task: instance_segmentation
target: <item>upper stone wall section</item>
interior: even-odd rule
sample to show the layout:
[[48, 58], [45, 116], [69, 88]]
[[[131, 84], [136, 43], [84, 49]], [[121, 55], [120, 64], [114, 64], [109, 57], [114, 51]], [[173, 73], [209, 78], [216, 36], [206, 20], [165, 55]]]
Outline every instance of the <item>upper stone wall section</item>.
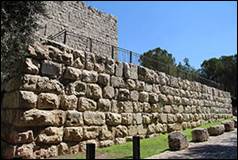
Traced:
[[[39, 16], [39, 20], [40, 28], [37, 34], [41, 36], [47, 36], [55, 34], [59, 32], [64, 29], [70, 32], [74, 32], [70, 35], [67, 35], [67, 45], [76, 49], [84, 49], [89, 43], [87, 38], [83, 37], [78, 38], [72, 35], [76, 34], [84, 36], [89, 37], [98, 41], [107, 43], [111, 45], [117, 46], [118, 44], [117, 21], [116, 17], [109, 14], [104, 13], [93, 8], [86, 6], [83, 2], [77, 1], [45, 1], [46, 6], [47, 16]], [[111, 57], [111, 54], [109, 55], [111, 48], [107, 46], [97, 43], [99, 44], [93, 44], [93, 50], [98, 53], [97, 47], [101, 47], [99, 52], [107, 57]], [[63, 35], [54, 40], [59, 42], [63, 42]]]

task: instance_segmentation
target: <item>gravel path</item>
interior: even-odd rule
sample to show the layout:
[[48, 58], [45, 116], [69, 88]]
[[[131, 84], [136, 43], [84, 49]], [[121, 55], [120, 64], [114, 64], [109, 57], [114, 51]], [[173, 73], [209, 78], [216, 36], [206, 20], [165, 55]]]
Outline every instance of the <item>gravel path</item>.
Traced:
[[158, 155], [155, 155], [151, 157], [148, 157], [148, 159], [237, 159], [237, 128], [233, 131], [229, 132], [225, 132], [224, 134], [217, 136], [210, 136], [208, 141], [204, 142], [194, 143], [189, 143], [189, 148], [179, 151], [167, 151], [162, 153]]

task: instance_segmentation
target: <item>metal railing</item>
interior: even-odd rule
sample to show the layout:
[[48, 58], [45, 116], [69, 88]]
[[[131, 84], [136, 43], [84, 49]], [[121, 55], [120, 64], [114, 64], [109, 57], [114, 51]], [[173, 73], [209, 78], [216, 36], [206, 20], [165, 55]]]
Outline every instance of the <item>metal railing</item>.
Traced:
[[88, 51], [93, 52], [100, 51], [101, 54], [104, 49], [106, 53], [103, 54], [108, 55], [111, 51], [111, 58], [117, 60], [115, 61], [131, 63], [139, 65], [141, 65], [142, 61], [143, 58], [145, 60], [143, 61], [151, 62], [149, 66], [144, 65], [144, 66], [157, 71], [164, 72], [170, 75], [182, 78], [182, 79], [186, 79], [199, 82], [203, 84], [223, 90], [227, 90], [224, 85], [221, 84], [211, 80], [205, 78], [194, 72], [189, 72], [178, 68], [178, 67], [165, 64], [155, 59], [149, 57], [143, 56], [141, 54], [122, 48], [112, 45], [108, 43], [97, 40], [83, 35], [80, 35], [70, 31], [65, 30], [65, 29], [53, 35], [48, 36], [47, 38], [53, 40], [60, 41], [65, 44], [69, 43], [70, 45], [70, 39], [72, 43], [73, 42], [77, 41], [79, 46]]

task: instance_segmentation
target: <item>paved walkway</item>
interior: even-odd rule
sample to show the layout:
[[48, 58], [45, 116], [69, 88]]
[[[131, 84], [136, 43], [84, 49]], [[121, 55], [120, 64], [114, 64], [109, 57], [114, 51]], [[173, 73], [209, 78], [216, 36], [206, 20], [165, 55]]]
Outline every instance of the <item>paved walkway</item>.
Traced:
[[204, 142], [196, 143], [189, 143], [189, 148], [179, 151], [167, 151], [162, 153], [158, 155], [155, 155], [151, 157], [148, 157], [148, 159], [237, 159], [237, 128], [233, 131], [229, 132], [225, 132], [224, 134], [217, 136], [210, 136], [208, 141]]

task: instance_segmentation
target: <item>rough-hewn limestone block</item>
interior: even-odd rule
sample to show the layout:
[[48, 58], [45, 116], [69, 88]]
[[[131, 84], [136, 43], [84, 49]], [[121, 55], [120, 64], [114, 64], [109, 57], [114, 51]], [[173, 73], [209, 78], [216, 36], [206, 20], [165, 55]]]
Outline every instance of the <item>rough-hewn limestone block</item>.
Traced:
[[139, 95], [139, 101], [142, 102], [148, 102], [149, 100], [149, 94], [146, 92], [140, 92]]
[[114, 143], [117, 144], [122, 144], [126, 143], [126, 138], [115, 138]]
[[149, 93], [149, 102], [152, 103], [157, 103], [158, 101], [158, 95], [155, 93]]
[[98, 138], [101, 140], [113, 139], [113, 136], [111, 131], [107, 129], [109, 128], [106, 126], [102, 126], [99, 130], [99, 134]]
[[58, 155], [60, 155], [69, 154], [69, 148], [67, 144], [68, 143], [61, 142], [58, 146]]
[[8, 141], [12, 144], [19, 144], [30, 143], [34, 141], [33, 133], [32, 130], [28, 130], [23, 132], [19, 132], [11, 130], [9, 130], [11, 131], [7, 133], [7, 136], [9, 136], [7, 140]]
[[163, 112], [166, 113], [172, 113], [173, 111], [172, 106], [170, 105], [165, 105], [163, 108]]
[[46, 146], [44, 148], [40, 146], [36, 146], [34, 147], [34, 151], [33, 155], [34, 153], [34, 158], [38, 159], [45, 158], [53, 157], [58, 156], [58, 149], [56, 145], [51, 145], [50, 147]]
[[68, 126], [82, 126], [84, 124], [83, 121], [83, 114], [80, 112], [73, 110], [68, 110], [66, 113], [66, 120], [65, 125]]
[[151, 107], [152, 112], [162, 113], [160, 112], [162, 112], [162, 108], [160, 103], [154, 103], [156, 104], [152, 104]]
[[114, 88], [110, 86], [107, 86], [103, 88], [103, 97], [105, 98], [112, 99], [114, 96], [115, 95]]
[[83, 127], [83, 131], [84, 135], [83, 133], [84, 137], [83, 138], [87, 140], [88, 139], [95, 139], [99, 134], [99, 127], [95, 126], [91, 126], [87, 127], [89, 126], [85, 126]]
[[160, 123], [158, 123], [154, 126], [156, 127], [154, 128], [156, 133], [160, 133], [163, 132], [163, 125]]
[[128, 134], [128, 130], [126, 126], [118, 125], [120, 126], [118, 126], [115, 128], [112, 129], [115, 131], [113, 131], [115, 135], [115, 137], [126, 137]]
[[124, 77], [128, 79], [138, 79], [138, 73], [137, 75], [138, 71], [137, 73], [138, 68], [137, 70], [137, 65], [130, 64], [126, 63], [123, 63], [123, 65]]
[[77, 108], [77, 106], [78, 98], [74, 95], [62, 95], [60, 99], [61, 101], [60, 108], [64, 109], [65, 110], [72, 110]]
[[37, 143], [52, 144], [58, 144], [62, 141], [63, 135], [63, 127], [57, 128], [59, 127], [47, 127], [46, 129], [42, 130], [40, 134], [37, 136], [36, 141]]
[[36, 61], [34, 61], [30, 58], [26, 58], [24, 64], [24, 72], [30, 74], [38, 74], [39, 72], [39, 68], [40, 64]]
[[102, 96], [102, 90], [99, 85], [95, 84], [87, 84], [86, 96], [88, 97], [96, 100], [101, 98]]
[[57, 80], [50, 80], [46, 77], [42, 77], [38, 79], [36, 86], [36, 90], [41, 92], [45, 92], [52, 93], [60, 94], [64, 93], [64, 88], [63, 84], [62, 84]]
[[122, 113], [132, 113], [133, 111], [133, 103], [130, 101], [118, 101], [117, 105], [118, 109], [119, 112]]
[[210, 136], [215, 136], [220, 135], [224, 133], [225, 129], [224, 125], [215, 125], [217, 126], [213, 126], [208, 128], [208, 132]]
[[30, 159], [35, 158], [33, 152], [33, 147], [34, 147], [33, 143], [29, 144], [24, 144], [20, 146], [16, 147], [16, 156], [19, 156], [23, 158], [24, 159]]
[[114, 75], [115, 67], [114, 60], [107, 57], [105, 67], [105, 73], [112, 75]]
[[98, 80], [98, 73], [94, 71], [90, 71], [84, 70], [82, 72], [82, 81], [85, 82], [92, 83], [96, 83]]
[[136, 84], [134, 80], [132, 79], [127, 79], [126, 82], [126, 88], [129, 88], [127, 89], [132, 90], [136, 88]]
[[123, 75], [123, 63], [119, 62], [117, 62], [115, 66], [115, 76], [120, 77], [124, 76]]
[[95, 55], [96, 61], [96, 63], [94, 65], [94, 70], [98, 72], [99, 73], [104, 72], [105, 71], [106, 57], [104, 57], [100, 55]]
[[151, 118], [150, 114], [142, 114], [142, 118], [143, 124], [150, 124], [151, 122]]
[[102, 112], [97, 112], [85, 111], [83, 114], [84, 119], [84, 123], [88, 125], [101, 125], [105, 124], [105, 114]]
[[67, 67], [65, 70], [63, 77], [64, 79], [75, 80], [80, 79], [81, 74], [81, 70], [73, 67]]
[[32, 110], [25, 111], [22, 116], [21, 114], [20, 117], [16, 117], [16, 121], [15, 119], [14, 124], [16, 126], [22, 127], [20, 126], [45, 126], [50, 125], [59, 126], [63, 124], [64, 124], [66, 115], [64, 111], [58, 110], [47, 111], [35, 109], [30, 109]]
[[143, 108], [143, 112], [150, 113], [151, 113], [152, 109], [151, 105], [149, 103], [145, 102], [143, 103], [142, 104]]
[[195, 142], [202, 142], [207, 141], [209, 137], [209, 133], [208, 133], [207, 129], [203, 128], [196, 128], [192, 130], [192, 141]]
[[185, 135], [184, 135], [180, 132], [173, 132], [168, 135], [169, 145], [170, 150], [174, 151], [178, 150], [182, 150], [188, 147], [189, 145], [189, 144]]
[[144, 138], [147, 133], [147, 127], [145, 127], [141, 124], [142, 125], [138, 125], [137, 128], [137, 134], [139, 134], [141, 138]]
[[93, 111], [97, 109], [97, 103], [94, 101], [90, 99], [84, 97], [80, 97], [78, 100], [78, 110], [82, 112], [85, 111]]
[[50, 77], [55, 78], [59, 77], [62, 73], [62, 65], [58, 63], [46, 60], [44, 60], [41, 67], [41, 71], [42, 75], [45, 75]]
[[65, 127], [64, 129], [63, 140], [65, 141], [80, 142], [83, 138], [83, 128], [81, 127]]
[[124, 87], [125, 86], [125, 82], [124, 82], [123, 78], [119, 77], [111, 76], [111, 85], [114, 87]]
[[223, 123], [225, 128], [225, 132], [228, 132], [234, 130], [234, 121], [228, 121]]
[[110, 146], [114, 144], [113, 140], [105, 140], [103, 141], [99, 141], [99, 146], [102, 147], [106, 147]]
[[137, 126], [133, 125], [129, 126], [128, 127], [128, 135], [131, 136], [137, 135]]
[[172, 76], [170, 77], [169, 86], [176, 88], [180, 87], [179, 86], [178, 82], [178, 78]]
[[135, 90], [134, 90], [130, 92], [130, 99], [133, 101], [138, 101], [139, 97], [139, 92]]
[[121, 124], [121, 115], [116, 113], [107, 113], [106, 116], [106, 122], [108, 125], [115, 126]]
[[133, 120], [133, 116], [132, 113], [122, 113], [121, 116], [121, 123], [124, 125], [131, 125]]
[[85, 52], [80, 50], [75, 50], [73, 53], [73, 54], [75, 58], [74, 62], [73, 62], [72, 66], [80, 69], [83, 69], [85, 65]]
[[160, 114], [158, 118], [160, 123], [167, 123], [167, 114]]
[[142, 114], [140, 113], [135, 113], [137, 114], [133, 114], [133, 124], [138, 124], [136, 125], [142, 124]]
[[128, 89], [122, 89], [120, 88], [118, 92], [118, 100], [129, 100], [130, 98], [130, 93]]
[[[19, 84], [20, 85], [20, 89], [25, 90], [34, 91], [36, 90], [36, 86], [40, 84], [37, 83], [41, 83], [38, 81], [42, 80], [41, 81], [45, 80], [43, 81], [49, 81], [49, 78], [45, 77], [41, 77], [37, 75], [33, 75], [25, 74], [21, 79], [20, 81], [19, 81], [12, 79], [13, 80], [9, 82], [13, 82], [8, 84], [10, 85], [6, 87], [7, 91], [10, 90], [14, 89], [18, 89]], [[15, 87], [9, 87], [13, 85]], [[7, 89], [8, 88], [10, 89]]]
[[[19, 107], [22, 108], [35, 108], [36, 106], [37, 99], [37, 95], [32, 92], [24, 91], [20, 91], [19, 94]], [[10, 102], [9, 100], [7, 103]], [[13, 99], [10, 100], [13, 101]]]
[[173, 123], [177, 121], [177, 119], [176, 115], [172, 114], [167, 114], [167, 122], [169, 123]]
[[178, 131], [182, 130], [182, 128], [181, 124], [177, 123], [172, 123], [174, 124], [167, 124], [167, 131], [170, 132], [174, 131]]
[[57, 95], [50, 93], [41, 93], [40, 95], [39, 93], [38, 100], [38, 108], [41, 109], [57, 109], [59, 107], [60, 101]]
[[135, 80], [136, 86], [136, 88], [135, 89], [139, 91], [143, 91], [145, 88], [145, 82], [143, 81]]
[[101, 98], [100, 100], [99, 98], [98, 105], [98, 110], [100, 111], [109, 112], [111, 109], [111, 101], [109, 99], [105, 99]]
[[95, 55], [93, 54], [94, 53], [86, 52], [85, 56], [86, 60], [84, 61], [86, 61], [85, 68], [88, 70], [93, 70], [94, 69], [95, 59]]
[[142, 66], [138, 66], [138, 79], [149, 83], [157, 83], [159, 79], [158, 76], [155, 71], [149, 69]]
[[75, 81], [75, 82], [70, 84], [69, 89], [69, 94], [72, 94], [78, 96], [84, 96], [86, 92], [86, 88], [87, 88], [86, 84], [80, 81]]
[[168, 99], [166, 95], [162, 94], [157, 95], [159, 96], [159, 102], [163, 103], [164, 104], [168, 103]]
[[147, 136], [155, 133], [156, 131], [155, 130], [155, 126], [156, 128], [155, 124], [150, 124], [149, 126], [148, 124], [147, 132]]
[[108, 74], [104, 74], [102, 73], [98, 75], [98, 84], [102, 86], [106, 86], [110, 84], [110, 75]]

